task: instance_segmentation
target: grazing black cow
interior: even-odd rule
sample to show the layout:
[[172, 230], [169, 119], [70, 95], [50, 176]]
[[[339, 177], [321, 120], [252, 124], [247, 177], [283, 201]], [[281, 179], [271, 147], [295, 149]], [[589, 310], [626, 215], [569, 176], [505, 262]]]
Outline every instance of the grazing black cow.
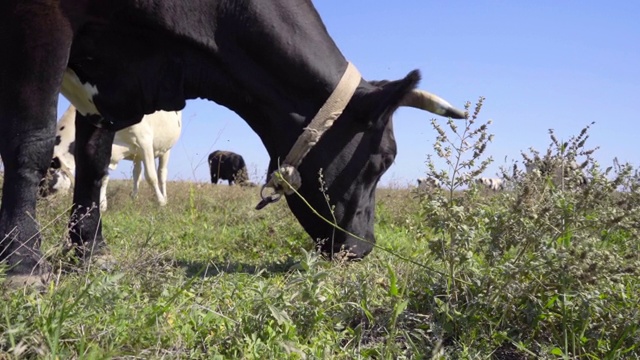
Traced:
[[[394, 161], [396, 149], [391, 116], [399, 106], [411, 106], [454, 118], [464, 118], [464, 113], [436, 96], [415, 89], [421, 77], [416, 69], [400, 80], [377, 83], [364, 80], [335, 45], [310, 0], [203, 0], [183, 1], [161, 0], [2, 0], [0, 8], [0, 148], [5, 167], [5, 179], [0, 216], [1, 258], [13, 276], [31, 273], [41, 261], [35, 211], [37, 187], [50, 162], [54, 141], [57, 97], [60, 91], [80, 110], [76, 122], [76, 177], [69, 234], [79, 256], [89, 256], [88, 250], [100, 252], [104, 245], [98, 205], [102, 177], [107, 174], [114, 132], [139, 122], [144, 115], [159, 110], [181, 110], [186, 99], [205, 98], [234, 110], [259, 135], [270, 157], [269, 171], [278, 169], [307, 201], [302, 200], [277, 176], [271, 176], [271, 186], [285, 196], [292, 212], [324, 252], [331, 254], [345, 248], [350, 258], [362, 258], [372, 250], [374, 241], [374, 195], [377, 182]], [[318, 173], [321, 168], [332, 207], [327, 207], [325, 195], [319, 191]], [[308, 204], [327, 219], [335, 219], [338, 226], [348, 232], [337, 231], [314, 213]]]
[[240, 185], [249, 184], [248, 179], [248, 174], [245, 162], [242, 156], [236, 153], [230, 151], [216, 150], [209, 155], [208, 160], [211, 178], [211, 183], [217, 184], [220, 179], [228, 181], [229, 185], [233, 185], [234, 182]]

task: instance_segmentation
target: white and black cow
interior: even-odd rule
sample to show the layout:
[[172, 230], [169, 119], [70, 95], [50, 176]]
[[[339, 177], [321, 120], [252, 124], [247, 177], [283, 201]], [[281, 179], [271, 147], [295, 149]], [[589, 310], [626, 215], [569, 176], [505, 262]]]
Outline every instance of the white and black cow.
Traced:
[[431, 177], [423, 177], [417, 179], [418, 187], [419, 190], [430, 191], [434, 190], [439, 189], [441, 188], [441, 184], [439, 180], [435, 178]]
[[[60, 90], [79, 110], [76, 125], [76, 175], [69, 235], [80, 257], [104, 248], [99, 211], [95, 206], [99, 201], [101, 179], [107, 174], [114, 132], [140, 122], [143, 116], [158, 110], [182, 110], [186, 99], [206, 98], [238, 113], [261, 139], [271, 159], [269, 168], [287, 176], [271, 176], [269, 181], [276, 194], [265, 197], [263, 205], [284, 194], [292, 212], [322, 251], [330, 255], [343, 249], [349, 258], [363, 258], [374, 248], [375, 188], [380, 178], [391, 165], [397, 153], [391, 116], [400, 105], [420, 108], [446, 117], [463, 118], [465, 114], [440, 98], [415, 88], [421, 78], [417, 70], [396, 81], [375, 82], [364, 80], [335, 44], [310, 0], [196, 0], [192, 1], [72, 0], [6, 0], [0, 2], [0, 70], [0, 152], [5, 164], [5, 182], [0, 213], [0, 253], [12, 276], [31, 273], [40, 262], [38, 226], [34, 219], [37, 188], [50, 162], [54, 144], [56, 103]], [[313, 212], [312, 207], [326, 218], [333, 218], [344, 232], [338, 232]], [[318, 172], [322, 169], [326, 193], [318, 192]], [[332, 207], [326, 206], [326, 195], [333, 201]]]
[[[166, 186], [170, 151], [180, 137], [182, 125], [181, 112], [171, 111], [172, 112], [159, 111], [149, 115], [145, 115], [139, 123], [116, 132], [112, 148], [109, 169], [115, 170], [119, 162], [124, 159], [133, 161], [133, 185], [132, 198], [137, 196], [142, 178], [142, 168], [144, 167], [145, 177], [150, 186], [154, 189], [158, 203], [162, 206], [166, 205], [167, 199]], [[72, 177], [75, 172], [75, 128], [76, 108], [70, 105], [58, 122], [56, 140], [51, 167], [47, 178], [43, 186], [48, 194], [69, 190], [72, 183]], [[103, 177], [100, 192], [100, 211], [105, 211], [108, 205], [106, 194], [109, 177], [108, 173]], [[158, 158], [158, 167], [156, 172], [155, 158]]]
[[483, 177], [475, 179], [476, 183], [485, 187], [490, 190], [495, 191], [499, 191], [504, 190], [505, 186], [505, 183], [503, 179], [497, 178], [492, 178]]
[[583, 166], [579, 165], [575, 160], [563, 159], [555, 157], [545, 156], [543, 157], [536, 157], [532, 159], [525, 160], [525, 168], [528, 173], [535, 173], [540, 176], [545, 178], [549, 178], [555, 186], [561, 186], [570, 180], [576, 185], [580, 186], [588, 184], [588, 179], [583, 170]]

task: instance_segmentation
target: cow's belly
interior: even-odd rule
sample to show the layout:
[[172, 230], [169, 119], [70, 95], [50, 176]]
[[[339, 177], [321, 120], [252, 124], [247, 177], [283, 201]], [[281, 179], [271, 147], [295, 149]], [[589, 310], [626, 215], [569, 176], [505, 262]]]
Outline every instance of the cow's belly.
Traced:
[[155, 156], [157, 157], [163, 154], [168, 151], [174, 146], [178, 139], [178, 135], [176, 137], [164, 139], [154, 139], [153, 147]]

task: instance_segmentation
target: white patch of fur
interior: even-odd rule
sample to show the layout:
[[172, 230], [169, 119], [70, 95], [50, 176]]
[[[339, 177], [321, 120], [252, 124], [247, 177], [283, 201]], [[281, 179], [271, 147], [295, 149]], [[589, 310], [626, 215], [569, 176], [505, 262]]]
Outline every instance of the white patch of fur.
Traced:
[[58, 158], [60, 164], [68, 169], [70, 173], [75, 173], [75, 160], [74, 155], [69, 152], [69, 148], [71, 144], [75, 139], [75, 122], [76, 110], [72, 105], [68, 108], [58, 121], [57, 126], [56, 138], [59, 137], [60, 141], [54, 148], [53, 158]]
[[53, 194], [61, 192], [66, 192], [70, 190], [72, 186], [72, 181], [65, 173], [58, 169], [56, 169], [52, 181], [52, 186], [50, 190]]
[[67, 67], [63, 78], [62, 89], [62, 93], [77, 109], [82, 115], [92, 115], [99, 114], [93, 100], [94, 96], [98, 94], [98, 90], [96, 86], [89, 83], [82, 83], [74, 71], [68, 68]]

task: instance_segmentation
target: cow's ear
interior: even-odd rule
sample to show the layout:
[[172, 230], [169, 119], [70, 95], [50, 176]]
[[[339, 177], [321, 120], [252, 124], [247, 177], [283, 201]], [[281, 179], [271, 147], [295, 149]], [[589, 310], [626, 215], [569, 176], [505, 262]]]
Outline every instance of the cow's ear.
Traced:
[[364, 122], [370, 127], [384, 127], [392, 114], [399, 107], [401, 102], [405, 97], [409, 93], [415, 88], [420, 80], [420, 75], [418, 70], [414, 70], [401, 80], [391, 81], [374, 81], [370, 83], [373, 87], [354, 100], [354, 105], [358, 119]]

